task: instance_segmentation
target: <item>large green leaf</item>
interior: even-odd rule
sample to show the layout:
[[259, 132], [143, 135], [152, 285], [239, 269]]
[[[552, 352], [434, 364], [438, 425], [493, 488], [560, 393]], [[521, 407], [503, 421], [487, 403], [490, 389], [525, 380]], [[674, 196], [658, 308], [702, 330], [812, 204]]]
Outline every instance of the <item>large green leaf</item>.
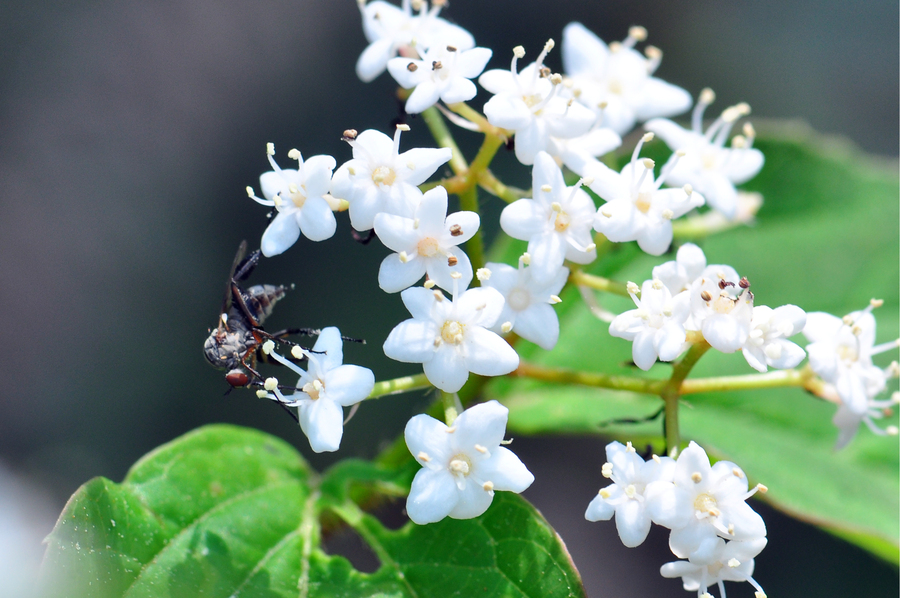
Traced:
[[[756, 145], [766, 154], [766, 167], [746, 187], [761, 192], [766, 200], [755, 227], [734, 229], [700, 242], [710, 263], [728, 263], [750, 279], [757, 304], [776, 306], [794, 302], [808, 311], [825, 311], [839, 315], [863, 308], [873, 296], [886, 301], [876, 312], [879, 343], [898, 337], [898, 252], [898, 183], [895, 165], [880, 164], [835, 141], [819, 138], [799, 127], [778, 135], [760, 136]], [[900, 523], [898, 443], [896, 437], [876, 437], [863, 427], [851, 446], [837, 453], [833, 449], [837, 433], [831, 421], [835, 408], [795, 388], [686, 396], [680, 415], [682, 438], [696, 440], [716, 456], [738, 462], [755, 480], [769, 485], [768, 502], [792, 515], [816, 523], [889, 560], [897, 563]], [[522, 380], [498, 380], [489, 385], [488, 394], [510, 406], [510, 431], [521, 434], [592, 433], [660, 445], [661, 420], [622, 424], [621, 419], [643, 419], [657, 412], [662, 403], [656, 397]], [[556, 349], [548, 354], [525, 342], [517, 347], [524, 359], [544, 365], [611, 374], [646, 375], [629, 366], [631, 344], [608, 336], [607, 325], [588, 313], [575, 292], [566, 292], [561, 312], [561, 339]], [[635, 259], [620, 259], [595, 267], [599, 273], [624, 281], [649, 279], [651, 267], [667, 259], [631, 254], [624, 247], [615, 254]], [[725, 355], [710, 351], [692, 372], [691, 377], [753, 373], [739, 354]], [[617, 313], [634, 305], [617, 297], [602, 297], [603, 306]], [[655, 378], [668, 377], [670, 365], [657, 365], [648, 375]], [[896, 352], [882, 356], [881, 366], [896, 358]], [[897, 424], [896, 415], [886, 423]]]
[[[486, 515], [467, 521], [448, 520], [423, 527], [410, 523], [399, 530], [388, 530], [349, 499], [362, 487], [381, 488], [393, 495], [402, 492], [409, 478], [409, 467], [394, 474], [360, 461], [343, 462], [321, 477], [312, 472], [297, 452], [281, 440], [253, 430], [218, 425], [205, 427], [167, 444], [139, 461], [120, 485], [101, 478], [90, 481], [72, 497], [50, 536], [42, 574], [44, 595], [74, 597], [298, 597], [431, 597], [457, 595], [555, 597], [583, 597], [580, 579], [559, 537], [532, 506], [516, 495], [499, 492]], [[320, 543], [322, 516], [334, 524], [338, 517], [355, 529], [381, 560], [381, 567], [372, 575], [356, 571], [345, 557], [325, 554]]]

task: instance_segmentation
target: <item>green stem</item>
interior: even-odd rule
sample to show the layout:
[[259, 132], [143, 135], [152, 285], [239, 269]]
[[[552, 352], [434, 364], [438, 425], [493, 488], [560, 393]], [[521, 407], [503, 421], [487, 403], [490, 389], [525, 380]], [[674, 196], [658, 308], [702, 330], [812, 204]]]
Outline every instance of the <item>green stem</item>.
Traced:
[[660, 394], [665, 404], [664, 418], [664, 429], [667, 451], [670, 457], [676, 458], [680, 450], [680, 435], [678, 417], [678, 404], [681, 394], [681, 387], [691, 370], [710, 347], [709, 343], [704, 340], [691, 346], [686, 354], [675, 365], [671, 376]]
[[604, 291], [627, 297], [630, 296], [627, 290], [627, 285], [620, 282], [613, 281], [606, 278], [586, 273], [581, 270], [573, 270], [568, 280], [574, 284], [588, 287], [597, 290]]
[[424, 373], [411, 376], [407, 376], [385, 381], [376, 382], [373, 390], [366, 399], [374, 399], [386, 396], [415, 390], [432, 388]]
[[571, 383], [589, 386], [658, 395], [662, 392], [668, 381], [662, 380], [651, 380], [626, 376], [613, 376], [605, 374], [571, 370], [560, 368], [551, 368], [520, 361], [519, 367], [509, 375], [560, 383]]
[[452, 152], [452, 156], [449, 164], [454, 173], [458, 175], [466, 172], [469, 168], [447, 125], [439, 111], [433, 106], [424, 111], [422, 114], [423, 119], [430, 130], [437, 143], [442, 147], [450, 148]]
[[[465, 245], [465, 250], [470, 260], [474, 272], [483, 267], [485, 263], [484, 244], [481, 226], [475, 234]], [[459, 194], [461, 211], [471, 211], [480, 214], [478, 202], [478, 187], [474, 185]], [[473, 284], [478, 280], [475, 277]]]
[[450, 393], [442, 391], [441, 396], [445, 419], [445, 422], [448, 427], [452, 427], [454, 422], [461, 412], [462, 408], [459, 397], [456, 393]]

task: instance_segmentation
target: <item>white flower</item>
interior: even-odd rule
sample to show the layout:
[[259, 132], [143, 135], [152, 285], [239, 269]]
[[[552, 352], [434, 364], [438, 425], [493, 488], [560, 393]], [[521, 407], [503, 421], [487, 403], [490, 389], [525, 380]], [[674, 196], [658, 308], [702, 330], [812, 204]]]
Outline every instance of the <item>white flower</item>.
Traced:
[[422, 467], [413, 480], [407, 503], [407, 512], [411, 520], [420, 525], [439, 521], [447, 516], [457, 519], [470, 519], [483, 514], [491, 504], [495, 490], [522, 492], [530, 486], [535, 478], [513, 452], [500, 445], [504, 437], [509, 410], [494, 400], [471, 407], [461, 414], [450, 427], [427, 415], [421, 414], [413, 417], [406, 426], [405, 438], [408, 448]]
[[451, 104], [470, 100], [476, 96], [477, 88], [471, 79], [481, 74], [492, 54], [492, 50], [480, 47], [462, 51], [452, 45], [433, 45], [423, 53], [421, 60], [400, 57], [392, 58], [386, 66], [394, 79], [405, 89], [415, 88], [407, 100], [405, 107], [406, 113], [413, 114], [422, 112], [440, 100], [447, 104]]
[[677, 250], [676, 260], [667, 262], [653, 268], [651, 278], [660, 280], [670, 291], [674, 295], [690, 289], [693, 282], [700, 277], [706, 266], [706, 259], [702, 250], [693, 243], [686, 243]]
[[643, 137], [634, 150], [631, 162], [618, 173], [596, 160], [584, 166], [584, 176], [592, 181], [588, 186], [607, 202], [598, 209], [593, 227], [614, 242], [637, 241], [642, 250], [652, 255], [660, 255], [667, 250], [672, 241], [673, 235], [671, 220], [681, 216], [704, 203], [704, 197], [687, 186], [682, 189], [659, 189], [667, 178], [671, 167], [664, 168], [656, 181], [653, 174], [654, 162], [648, 158], [638, 160], [638, 156], [644, 142], [653, 138], [651, 133]]
[[900, 393], [895, 392], [891, 399], [878, 401], [869, 399], [864, 410], [858, 412], [846, 405], [841, 405], [835, 414], [832, 421], [839, 431], [838, 437], [834, 450], [840, 450], [852, 441], [858, 431], [860, 423], [864, 423], [874, 434], [881, 436], [898, 434], [897, 426], [888, 426], [885, 430], [878, 427], [873, 420], [882, 418], [900, 403]]
[[488, 330], [496, 321], [503, 308], [504, 300], [498, 291], [489, 287], [466, 290], [460, 297], [455, 291], [451, 302], [440, 291], [417, 287], [404, 290], [400, 297], [413, 317], [399, 324], [392, 330], [384, 344], [384, 352], [389, 358], [408, 363], [422, 363], [425, 375], [433, 385], [446, 392], [457, 392], [466, 382], [470, 372], [485, 376], [495, 376], [509, 373], [518, 367], [519, 359], [514, 349], [498, 335]]
[[805, 352], [800, 347], [786, 338], [803, 331], [806, 321], [806, 314], [802, 309], [794, 305], [786, 305], [774, 309], [764, 306], [753, 306], [751, 328], [748, 339], [742, 348], [742, 353], [750, 366], [761, 372], [767, 372], [767, 365], [779, 369], [793, 368], [805, 358]]
[[657, 457], [645, 462], [636, 452], [629, 441], [626, 446], [618, 442], [612, 442], [606, 446], [607, 461], [602, 468], [603, 476], [612, 480], [612, 484], [600, 490], [598, 494], [590, 503], [584, 517], [590, 521], [608, 520], [615, 515], [617, 530], [624, 545], [628, 547], [635, 547], [641, 544], [646, 538], [651, 525], [651, 519], [644, 496], [646, 485], [655, 481], [671, 481], [674, 475], [675, 461], [668, 457]]
[[309, 371], [304, 370], [273, 351], [274, 342], [268, 341], [263, 347], [272, 358], [300, 375], [296, 392], [284, 395], [275, 384], [265, 386], [273, 395], [260, 390], [260, 396], [276, 400], [290, 407], [298, 407], [299, 425], [308, 438], [314, 452], [332, 452], [338, 450], [342, 436], [344, 419], [342, 407], [351, 406], [365, 399], [373, 391], [375, 380], [372, 371], [364, 367], [353, 365], [343, 365], [342, 342], [339, 330], [333, 326], [322, 330], [312, 350], [307, 351], [295, 346], [292, 352], [295, 358], [307, 357], [309, 364]]
[[565, 259], [581, 264], [591, 263], [596, 257], [596, 247], [590, 237], [595, 208], [590, 196], [580, 188], [582, 181], [572, 187], [567, 187], [559, 168], [551, 156], [543, 151], [536, 155], [532, 174], [534, 199], [521, 199], [505, 207], [500, 216], [501, 228], [513, 238], [528, 241], [528, 252], [531, 256], [531, 277], [539, 284], [549, 284], [557, 275]]
[[710, 596], [708, 588], [717, 583], [721, 597], [725, 597], [725, 593], [723, 585], [723, 581], [747, 581], [756, 589], [755, 598], [767, 598], [761, 586], [751, 577], [755, 566], [754, 557], [760, 553], [767, 543], [766, 538], [744, 541], [724, 541], [718, 537], [710, 546], [705, 558], [693, 558], [689, 561], [677, 561], [664, 564], [660, 570], [662, 576], [668, 578], [682, 577], [684, 590], [697, 592], [698, 597]]
[[551, 305], [561, 301], [558, 295], [566, 283], [569, 273], [568, 268], [563, 267], [559, 269], [555, 277], [548, 282], [539, 284], [532, 279], [532, 267], [525, 267], [530, 260], [530, 255], [526, 254], [519, 261], [518, 268], [499, 263], [487, 263], [486, 267], [490, 273], [489, 278], [481, 282], [483, 286], [495, 288], [505, 297], [505, 305], [496, 323], [492, 329], [496, 332], [514, 332], [521, 337], [538, 345], [547, 350], [551, 350], [557, 342], [559, 335], [559, 319]]
[[897, 341], [875, 346], [876, 322], [871, 310], [881, 302], [873, 301], [866, 309], [849, 314], [842, 319], [823, 312], [808, 313], [803, 333], [811, 343], [807, 347], [810, 367], [825, 381], [834, 385], [843, 405], [861, 417], [867, 412], [869, 400], [882, 391], [886, 384], [884, 372], [872, 363], [872, 356], [897, 347]]
[[375, 214], [382, 212], [411, 218], [423, 194], [417, 186], [423, 183], [443, 164], [450, 160], [452, 152], [449, 148], [418, 148], [399, 153], [400, 133], [410, 129], [405, 125], [398, 125], [393, 139], [378, 131], [368, 130], [358, 134], [352, 130], [345, 131], [344, 139], [353, 147], [353, 158], [338, 168], [332, 181], [332, 195], [348, 201], [351, 224], [358, 231], [373, 229]]
[[579, 23], [571, 23], [564, 29], [562, 47], [562, 60], [573, 97], [601, 117], [603, 125], [622, 135], [631, 130], [636, 122], [659, 116], [674, 116], [687, 110], [691, 104], [691, 96], [684, 90], [651, 76], [661, 61], [662, 53], [655, 47], [646, 48], [646, 58], [633, 49], [634, 44], [646, 38], [646, 30], [640, 27], [633, 27], [624, 41], [608, 45]]
[[753, 293], [749, 291], [749, 282], [744, 278], [739, 278], [735, 270], [727, 265], [710, 265], [692, 284], [690, 292], [691, 304], [691, 325], [702, 332], [704, 339], [714, 348], [724, 353], [732, 353], [743, 347], [749, 339], [753, 310]]
[[446, 290], [452, 290], [454, 282], [451, 274], [458, 271], [461, 275], [458, 284], [466, 288], [474, 277], [468, 256], [456, 246], [473, 238], [480, 225], [480, 217], [474, 212], [462, 211], [447, 215], [448, 201], [446, 190], [439, 185], [424, 194], [412, 219], [380, 212], [374, 218], [374, 229], [379, 238], [389, 248], [397, 252], [385, 258], [379, 270], [379, 286], [388, 293], [398, 292], [412, 285], [427, 273], [430, 279]]
[[515, 48], [510, 70], [495, 69], [486, 72], [478, 79], [481, 86], [494, 95], [484, 106], [484, 113], [491, 125], [515, 131], [515, 155], [521, 163], [529, 165], [533, 163], [538, 152], [547, 150], [551, 137], [566, 139], [577, 137], [587, 133], [597, 118], [592, 112], [579, 104], [562, 98], [557, 92], [563, 79], [558, 75], [551, 75], [549, 69], [543, 66], [543, 60], [553, 47], [553, 41], [549, 40], [536, 61], [518, 72], [516, 61], [526, 53], [520, 45]]
[[[365, 36], [370, 43], [358, 60], [356, 66], [357, 75], [364, 82], [370, 82], [383, 72], [390, 59], [400, 50], [410, 53], [420, 47], [427, 48], [442, 45], [451, 45], [461, 50], [467, 50], [475, 46], [474, 40], [469, 32], [438, 17], [445, 2], [433, 2], [433, 7], [429, 8], [427, 0], [402, 0], [401, 8], [380, 0], [366, 4], [364, 0], [358, 0]], [[413, 13], [413, 4], [418, 9], [418, 13]]]
[[322, 241], [333, 236], [336, 229], [336, 222], [330, 203], [334, 201], [328, 194], [331, 183], [332, 172], [336, 164], [333, 157], [325, 155], [313, 156], [304, 162], [301, 153], [295, 149], [290, 150], [289, 157], [298, 161], [298, 169], [281, 169], [274, 160], [274, 144], [268, 143], [267, 156], [273, 170], [262, 174], [260, 178], [261, 189], [265, 199], [256, 196], [251, 187], [247, 188], [248, 196], [263, 205], [276, 207], [278, 213], [264, 232], [261, 243], [262, 254], [268, 257], [280, 254], [296, 242], [301, 232], [312, 241]]
[[693, 114], [691, 131], [685, 130], [673, 122], [665, 119], [656, 119], [646, 122], [644, 127], [660, 136], [674, 150], [684, 151], [684, 155], [673, 168], [669, 177], [670, 184], [676, 185], [691, 184], [698, 191], [704, 194], [709, 205], [731, 220], [737, 216], [738, 200], [735, 185], [746, 182], [758, 173], [764, 162], [764, 155], [758, 150], [751, 147], [755, 134], [749, 123], [744, 128], [744, 135], [733, 138], [731, 150], [724, 147], [733, 123], [741, 117], [749, 113], [749, 106], [741, 104], [727, 108], [718, 119], [703, 132], [702, 127], [702, 116], [705, 109], [714, 99], [713, 91], [706, 89], [701, 95]]
[[629, 283], [628, 290], [637, 308], [620, 314], [610, 324], [609, 333], [613, 336], [633, 341], [632, 358], [638, 367], [646, 371], [650, 369], [658, 359], [666, 362], [674, 360], [684, 350], [686, 337], [684, 322], [689, 314], [689, 297], [687, 293], [680, 293], [673, 297], [667, 287], [660, 280], [648, 280], [642, 284], [640, 300], [636, 295], [638, 289], [634, 283]]
[[766, 536], [766, 529], [763, 520], [745, 501], [762, 486], [749, 490], [745, 473], [731, 461], [720, 461], [711, 467], [706, 452], [696, 443], [692, 442], [677, 458], [673, 482], [659, 481], [649, 484], [645, 492], [653, 521], [671, 529], [670, 548], [679, 558], [699, 558], [709, 550], [718, 536], [735, 540], [754, 540]]

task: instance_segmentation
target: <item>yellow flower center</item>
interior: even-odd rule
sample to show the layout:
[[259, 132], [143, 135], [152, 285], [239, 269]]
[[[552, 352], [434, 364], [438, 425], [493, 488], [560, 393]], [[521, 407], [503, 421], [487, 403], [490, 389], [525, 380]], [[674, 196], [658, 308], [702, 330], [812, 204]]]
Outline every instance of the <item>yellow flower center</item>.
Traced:
[[470, 473], [472, 464], [467, 455], [460, 453], [452, 458], [449, 463], [449, 469], [453, 474], [466, 476]]
[[372, 180], [377, 184], [382, 184], [390, 186], [394, 183], [396, 176], [395, 172], [389, 166], [380, 166], [374, 170], [372, 174]]
[[438, 241], [431, 237], [427, 237], [421, 240], [420, 240], [417, 246], [417, 250], [419, 255], [427, 258], [435, 256], [439, 251]]
[[463, 341], [464, 326], [457, 321], [446, 321], [441, 329], [441, 337], [443, 341], [452, 344], [459, 344]]

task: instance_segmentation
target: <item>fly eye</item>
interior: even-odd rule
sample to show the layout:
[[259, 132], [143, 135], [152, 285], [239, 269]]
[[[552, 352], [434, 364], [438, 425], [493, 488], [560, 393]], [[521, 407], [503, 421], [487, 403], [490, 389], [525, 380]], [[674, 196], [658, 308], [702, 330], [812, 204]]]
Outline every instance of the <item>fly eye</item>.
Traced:
[[248, 385], [250, 381], [249, 376], [242, 371], [238, 370], [232, 370], [226, 374], [225, 378], [228, 383], [233, 387], [244, 387]]

